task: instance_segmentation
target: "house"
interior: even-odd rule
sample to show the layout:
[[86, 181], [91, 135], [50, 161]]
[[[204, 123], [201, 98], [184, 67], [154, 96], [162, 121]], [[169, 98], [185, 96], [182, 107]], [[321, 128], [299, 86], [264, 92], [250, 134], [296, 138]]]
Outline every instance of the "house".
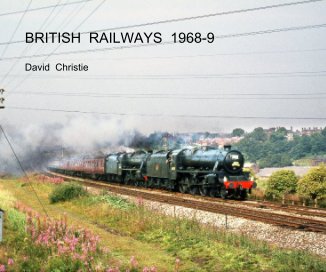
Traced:
[[268, 178], [275, 172], [281, 170], [290, 170], [294, 171], [295, 174], [300, 177], [306, 174], [311, 168], [310, 166], [304, 166], [306, 167], [300, 166], [287, 166], [289, 167], [276, 168], [278, 167], [270, 168], [266, 168], [260, 169], [260, 170], [257, 174], [258, 177], [263, 178]]

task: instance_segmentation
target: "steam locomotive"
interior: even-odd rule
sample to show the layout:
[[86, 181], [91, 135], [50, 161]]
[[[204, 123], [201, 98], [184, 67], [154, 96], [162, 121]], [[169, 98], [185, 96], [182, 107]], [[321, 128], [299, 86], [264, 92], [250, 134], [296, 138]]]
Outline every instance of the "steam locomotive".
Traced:
[[160, 188], [205, 196], [228, 198], [244, 199], [254, 186], [254, 182], [249, 176], [249, 172], [243, 171], [244, 159], [243, 155], [239, 151], [231, 149], [231, 146], [224, 146], [223, 148], [207, 147], [177, 149], [165, 151], [159, 151], [154, 153], [141, 150], [131, 153], [124, 152], [118, 153], [112, 153], [103, 157], [88, 159], [71, 159], [53, 163], [48, 168], [52, 171], [68, 175], [90, 178], [129, 185], [139, 186], [151, 188]]

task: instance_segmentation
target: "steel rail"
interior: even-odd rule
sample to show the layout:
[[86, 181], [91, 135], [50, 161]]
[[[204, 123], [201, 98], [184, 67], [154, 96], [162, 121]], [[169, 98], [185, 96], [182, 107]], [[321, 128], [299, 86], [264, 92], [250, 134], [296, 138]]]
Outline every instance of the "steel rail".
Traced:
[[147, 200], [189, 208], [215, 213], [238, 217], [270, 224], [289, 228], [307, 231], [326, 233], [326, 221], [319, 220], [311, 218], [290, 215], [275, 213], [270, 211], [253, 209], [246, 207], [242, 207], [231, 205], [227, 202], [214, 201], [193, 198], [188, 196], [182, 196], [165, 192], [144, 190], [134, 187], [131, 188], [126, 186], [107, 184], [109, 183], [74, 177], [50, 172], [49, 174], [80, 182], [87, 186], [110, 191], [114, 193], [141, 198]]

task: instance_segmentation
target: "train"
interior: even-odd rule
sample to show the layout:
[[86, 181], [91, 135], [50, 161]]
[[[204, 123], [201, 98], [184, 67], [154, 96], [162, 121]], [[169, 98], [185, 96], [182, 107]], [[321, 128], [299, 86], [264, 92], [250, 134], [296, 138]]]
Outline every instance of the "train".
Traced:
[[54, 162], [48, 166], [49, 170], [55, 172], [68, 175], [105, 181], [111, 183], [115, 183], [152, 188], [157, 188], [184, 193], [197, 194], [204, 196], [239, 199], [244, 200], [255, 186], [255, 183], [249, 172], [244, 170], [244, 156], [239, 150], [232, 149], [230, 145], [226, 145], [222, 147], [212, 147], [208, 146], [200, 147], [191, 147], [179, 149], [163, 150], [155, 152], [140, 150], [133, 152], [126, 152], [110, 153], [104, 156], [92, 158], [67, 159]]

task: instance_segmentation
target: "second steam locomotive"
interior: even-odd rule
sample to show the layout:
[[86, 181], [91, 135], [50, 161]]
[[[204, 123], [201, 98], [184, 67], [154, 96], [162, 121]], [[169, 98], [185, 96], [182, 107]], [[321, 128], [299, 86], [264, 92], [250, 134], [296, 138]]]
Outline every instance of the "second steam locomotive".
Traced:
[[249, 173], [243, 171], [244, 159], [243, 155], [237, 150], [232, 150], [230, 145], [222, 148], [208, 147], [176, 149], [167, 151], [160, 151], [153, 153], [140, 150], [132, 153], [123, 152], [119, 153], [112, 153], [99, 158], [85, 159], [70, 159], [54, 163], [48, 167], [52, 171], [68, 175], [85, 177], [130, 185], [152, 188], [161, 188], [178, 191], [185, 193], [197, 194], [215, 197], [244, 199], [254, 186], [254, 181], [249, 178]]

